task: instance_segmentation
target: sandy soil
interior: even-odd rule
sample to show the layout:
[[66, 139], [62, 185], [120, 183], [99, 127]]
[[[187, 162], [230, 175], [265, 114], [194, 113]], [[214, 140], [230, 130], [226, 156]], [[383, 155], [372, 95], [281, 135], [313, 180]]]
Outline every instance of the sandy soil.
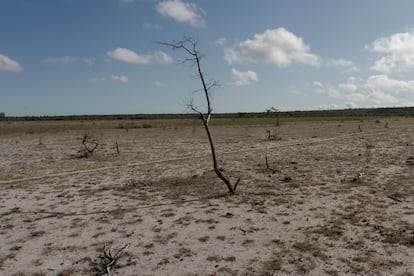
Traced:
[[[236, 121], [212, 126], [222, 170], [233, 180], [241, 178], [236, 196], [227, 195], [225, 187], [214, 175], [205, 134], [200, 126], [174, 124], [143, 128], [116, 125], [92, 127], [86, 123], [80, 126], [60, 127], [30, 123], [0, 123], [0, 275], [96, 275], [95, 268], [102, 269], [99, 258], [105, 245], [114, 252], [130, 244], [112, 271], [114, 275], [414, 275], [414, 120], [409, 118], [282, 122], [281, 127], [259, 124], [240, 124]], [[78, 159], [82, 136], [86, 132], [100, 144], [91, 157]], [[267, 140], [266, 128], [275, 134], [276, 139]]]

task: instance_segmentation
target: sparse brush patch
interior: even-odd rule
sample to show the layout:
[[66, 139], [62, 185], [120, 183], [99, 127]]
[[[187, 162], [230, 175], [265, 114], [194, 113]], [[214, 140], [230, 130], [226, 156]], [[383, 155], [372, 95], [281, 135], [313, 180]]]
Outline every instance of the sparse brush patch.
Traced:
[[222, 259], [227, 262], [232, 262], [236, 261], [236, 257], [232, 256], [230, 256]]
[[16, 214], [21, 212], [20, 208], [19, 207], [16, 207], [12, 208], [12, 209], [1, 214], [0, 213], [0, 218], [13, 214]]
[[268, 275], [270, 276], [275, 275], [275, 271], [280, 271], [282, 268], [282, 260], [280, 259], [276, 259], [274, 260], [268, 261], [264, 263], [263, 270], [264, 270], [263, 272], [264, 274], [262, 275]]
[[277, 130], [272, 130], [274, 131], [267, 129], [266, 128], [267, 137], [267, 141], [279, 141], [283, 139], [279, 136], [279, 135]]
[[17, 255], [14, 253], [10, 253], [4, 256], [2, 255], [0, 255], [0, 267], [1, 269], [4, 263], [7, 259], [12, 259]]
[[178, 259], [181, 259], [183, 257], [190, 257], [194, 255], [198, 255], [190, 249], [188, 248], [183, 247], [181, 248], [180, 248], [178, 253], [174, 254], [174, 257]]
[[367, 149], [371, 149], [375, 148], [375, 145], [371, 142], [367, 141], [365, 144], [365, 148]]
[[414, 228], [407, 230], [406, 228], [396, 229], [385, 229], [381, 227], [378, 230], [383, 242], [386, 243], [399, 244], [407, 246], [414, 246]]
[[247, 239], [243, 241], [242, 244], [244, 246], [248, 246], [250, 244], [254, 243], [254, 240], [252, 239]]
[[212, 256], [208, 256], [206, 259], [207, 261], [214, 262], [218, 262], [222, 260], [222, 257], [218, 255], [210, 255]]
[[294, 248], [300, 251], [305, 252], [309, 252], [314, 250], [315, 248], [315, 246], [311, 243], [308, 241], [304, 241], [302, 242], [297, 242], [292, 245], [293, 247]]
[[154, 242], [159, 243], [164, 245], [168, 243], [169, 241], [177, 236], [177, 233], [173, 232], [175, 233], [171, 233], [166, 235], [156, 235], [154, 238]]
[[360, 250], [364, 247], [365, 243], [364, 240], [360, 239], [362, 240], [352, 241], [347, 243], [346, 248], [349, 249]]
[[233, 256], [225, 257], [217, 255], [211, 255], [206, 258], [207, 261], [214, 262], [219, 262], [223, 260], [227, 262], [234, 262], [236, 259], [237, 258]]
[[74, 269], [70, 268], [66, 269], [65, 269], [57, 274], [59, 276], [69, 276], [74, 275], [75, 272]]
[[202, 242], [206, 242], [211, 238], [208, 236], [204, 236], [199, 238], [198, 237], [198, 241]]
[[17, 251], [21, 249], [23, 247], [21, 246], [16, 246], [18, 245], [14, 246], [8, 250], [12, 251]]
[[32, 262], [33, 265], [36, 266], [41, 266], [44, 262], [45, 261], [41, 258], [36, 258], [38, 259], [34, 259]]
[[41, 230], [39, 231], [35, 231], [30, 233], [31, 237], [39, 237], [43, 236], [46, 232]]
[[187, 226], [187, 224], [188, 226], [193, 219], [194, 221], [194, 218], [190, 216], [185, 216], [180, 218], [179, 218], [174, 221], [174, 223]]
[[320, 234], [333, 239], [336, 239], [343, 235], [344, 231], [343, 227], [342, 226], [343, 222], [341, 221], [336, 221], [334, 222], [328, 223], [324, 225], [315, 226], [310, 232], [316, 234]]

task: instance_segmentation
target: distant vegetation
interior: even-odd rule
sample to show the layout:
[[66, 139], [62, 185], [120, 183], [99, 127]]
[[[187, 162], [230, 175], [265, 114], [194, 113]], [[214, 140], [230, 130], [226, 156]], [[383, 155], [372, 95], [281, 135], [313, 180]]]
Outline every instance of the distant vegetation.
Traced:
[[[298, 117], [348, 117], [381, 116], [397, 116], [414, 117], [414, 107], [393, 107], [389, 108], [370, 108], [352, 109], [330, 110], [298, 111], [278, 112], [278, 116], [281, 118]], [[183, 114], [125, 114], [103, 115], [77, 115], [55, 116], [23, 116], [19, 117], [15, 116], [10, 116], [0, 117], [0, 120], [17, 121], [31, 121], [54, 120], [131, 120], [144, 119], [148, 120], [157, 119], [189, 119], [198, 118], [198, 114], [188, 113]], [[240, 112], [238, 113], [214, 113], [215, 118], [269, 118], [269, 112]]]

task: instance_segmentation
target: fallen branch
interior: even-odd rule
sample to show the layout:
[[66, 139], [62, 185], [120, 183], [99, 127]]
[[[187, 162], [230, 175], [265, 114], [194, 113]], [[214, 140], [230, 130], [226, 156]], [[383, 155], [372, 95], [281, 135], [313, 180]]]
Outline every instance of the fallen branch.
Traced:
[[394, 195], [391, 195], [387, 196], [388, 198], [398, 202], [400, 203], [404, 202], [403, 201]]
[[111, 276], [111, 269], [113, 269], [116, 265], [118, 261], [129, 247], [129, 243], [122, 248], [117, 251], [113, 256], [112, 253], [113, 248], [112, 247], [108, 249], [106, 245], [104, 246], [103, 251], [103, 255], [100, 255], [99, 258], [101, 260], [100, 267], [95, 267], [96, 273], [97, 276], [106, 275]]

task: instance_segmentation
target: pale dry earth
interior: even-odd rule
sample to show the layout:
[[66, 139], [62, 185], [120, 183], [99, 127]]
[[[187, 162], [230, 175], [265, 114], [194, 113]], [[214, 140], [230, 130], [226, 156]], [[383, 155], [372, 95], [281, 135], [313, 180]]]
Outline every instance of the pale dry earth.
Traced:
[[[205, 134], [197, 122], [161, 121], [146, 122], [145, 128], [141, 121], [122, 122], [0, 122], [0, 275], [94, 275], [104, 245], [113, 246], [113, 251], [130, 244], [111, 275], [414, 275], [414, 118], [385, 118], [342, 120], [299, 120], [283, 121], [280, 127], [254, 120], [224, 120], [212, 126], [222, 170], [234, 181], [241, 178], [236, 196], [227, 196], [225, 186], [214, 176]], [[82, 136], [87, 132], [100, 144], [91, 157], [78, 159]], [[267, 140], [266, 128], [275, 134], [275, 139]]]

